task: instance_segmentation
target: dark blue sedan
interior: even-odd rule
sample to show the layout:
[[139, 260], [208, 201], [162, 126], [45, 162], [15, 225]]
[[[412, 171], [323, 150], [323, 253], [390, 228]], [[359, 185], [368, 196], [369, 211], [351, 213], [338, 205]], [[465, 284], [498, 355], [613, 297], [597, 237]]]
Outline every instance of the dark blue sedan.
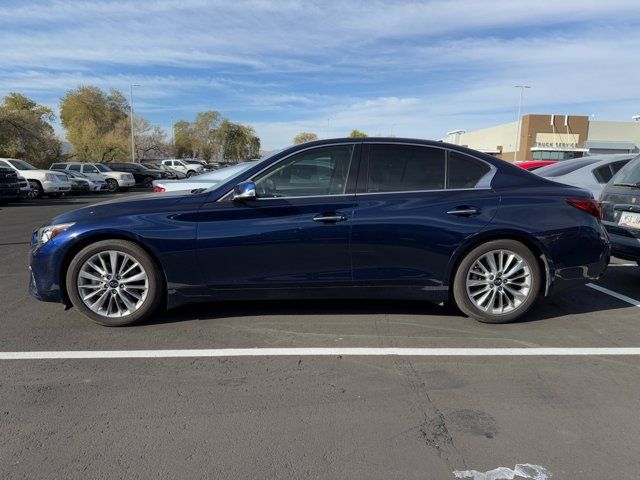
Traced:
[[147, 195], [97, 204], [60, 215], [33, 234], [30, 291], [37, 299], [74, 305], [90, 318], [106, 326], [129, 325], [149, 317], [161, 306], [172, 308], [186, 303], [235, 299], [338, 298], [418, 299], [435, 302], [452, 301], [467, 315], [484, 322], [499, 323], [514, 320], [527, 312], [539, 296], [600, 278], [609, 261], [610, 244], [601, 222], [599, 206], [587, 191], [546, 180], [492, 156], [458, 146], [429, 141], [387, 138], [321, 140], [288, 148], [209, 189]]

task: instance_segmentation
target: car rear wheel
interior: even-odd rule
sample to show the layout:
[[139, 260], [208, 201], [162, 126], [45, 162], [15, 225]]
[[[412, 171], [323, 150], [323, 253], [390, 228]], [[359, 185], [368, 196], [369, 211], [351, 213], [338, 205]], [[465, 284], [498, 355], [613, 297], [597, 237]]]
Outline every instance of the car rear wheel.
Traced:
[[512, 240], [497, 240], [488, 242], [475, 248], [465, 256], [458, 267], [454, 278], [453, 293], [457, 305], [464, 313], [481, 322], [488, 323], [504, 323], [512, 321], [524, 315], [536, 301], [541, 285], [541, 271], [535, 255], [522, 243]]
[[108, 191], [111, 193], [113, 193], [117, 191], [119, 187], [119, 186], [118, 182], [114, 179], [109, 178], [106, 181], [108, 187]]
[[72, 260], [67, 271], [66, 286], [70, 301], [85, 315], [100, 324], [107, 326], [127, 326], [143, 321], [156, 311], [163, 295], [164, 283], [161, 272], [147, 252], [138, 245], [132, 242], [114, 239], [96, 242], [81, 250]]

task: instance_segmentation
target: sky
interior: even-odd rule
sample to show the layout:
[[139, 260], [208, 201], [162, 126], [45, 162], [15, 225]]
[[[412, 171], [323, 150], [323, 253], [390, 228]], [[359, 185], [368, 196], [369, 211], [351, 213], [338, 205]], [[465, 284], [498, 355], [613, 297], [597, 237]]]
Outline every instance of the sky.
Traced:
[[374, 135], [438, 139], [453, 129], [471, 130], [516, 120], [519, 91], [513, 85], [526, 84], [533, 87], [525, 92], [523, 112], [592, 115], [597, 120], [629, 120], [640, 111], [640, 0], [515, 0], [347, 1], [240, 0], [228, 1], [188, 0], [174, 1], [0, 0], [0, 97], [15, 90], [58, 111], [60, 96], [80, 85], [95, 85], [129, 94], [130, 83], [141, 84], [134, 89], [134, 110], [170, 132], [173, 121], [193, 119], [198, 111], [217, 110], [230, 120], [254, 126], [265, 151], [285, 147], [299, 131], [314, 131], [320, 138], [347, 136], [353, 128]]

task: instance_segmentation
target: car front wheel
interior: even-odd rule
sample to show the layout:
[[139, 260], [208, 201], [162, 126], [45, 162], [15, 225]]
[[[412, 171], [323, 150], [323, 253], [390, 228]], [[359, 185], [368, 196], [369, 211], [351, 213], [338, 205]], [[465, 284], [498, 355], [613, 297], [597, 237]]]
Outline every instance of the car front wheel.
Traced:
[[79, 251], [71, 262], [67, 271], [66, 286], [70, 301], [85, 315], [96, 322], [106, 326], [128, 326], [145, 320], [157, 310], [163, 296], [164, 282], [161, 272], [147, 252], [136, 243], [116, 239], [96, 242]]
[[44, 191], [42, 187], [38, 182], [34, 181], [29, 181], [30, 189], [28, 194], [27, 195], [28, 198], [33, 199], [38, 199], [42, 197], [44, 193]]
[[196, 175], [196, 172], [192, 170], [189, 170], [186, 174], [186, 176], [187, 178]]
[[114, 179], [110, 179], [112, 178], [106, 180], [107, 185], [108, 189], [109, 192], [112, 193], [116, 192], [118, 190], [119, 186], [118, 182]]
[[467, 315], [481, 322], [488, 323], [504, 323], [512, 321], [524, 315], [535, 303], [541, 287], [541, 271], [535, 255], [522, 243], [512, 240], [497, 240], [488, 242], [473, 249], [465, 256], [458, 267], [454, 278], [453, 293], [457, 305]]

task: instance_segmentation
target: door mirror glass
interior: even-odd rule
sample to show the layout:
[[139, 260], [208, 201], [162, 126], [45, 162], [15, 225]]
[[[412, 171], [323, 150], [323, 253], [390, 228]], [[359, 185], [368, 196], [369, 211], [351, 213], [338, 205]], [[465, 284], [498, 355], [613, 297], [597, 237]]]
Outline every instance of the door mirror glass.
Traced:
[[234, 189], [232, 200], [235, 201], [240, 201], [255, 200], [257, 197], [256, 192], [256, 188], [254, 183], [250, 181], [246, 181], [237, 185]]

